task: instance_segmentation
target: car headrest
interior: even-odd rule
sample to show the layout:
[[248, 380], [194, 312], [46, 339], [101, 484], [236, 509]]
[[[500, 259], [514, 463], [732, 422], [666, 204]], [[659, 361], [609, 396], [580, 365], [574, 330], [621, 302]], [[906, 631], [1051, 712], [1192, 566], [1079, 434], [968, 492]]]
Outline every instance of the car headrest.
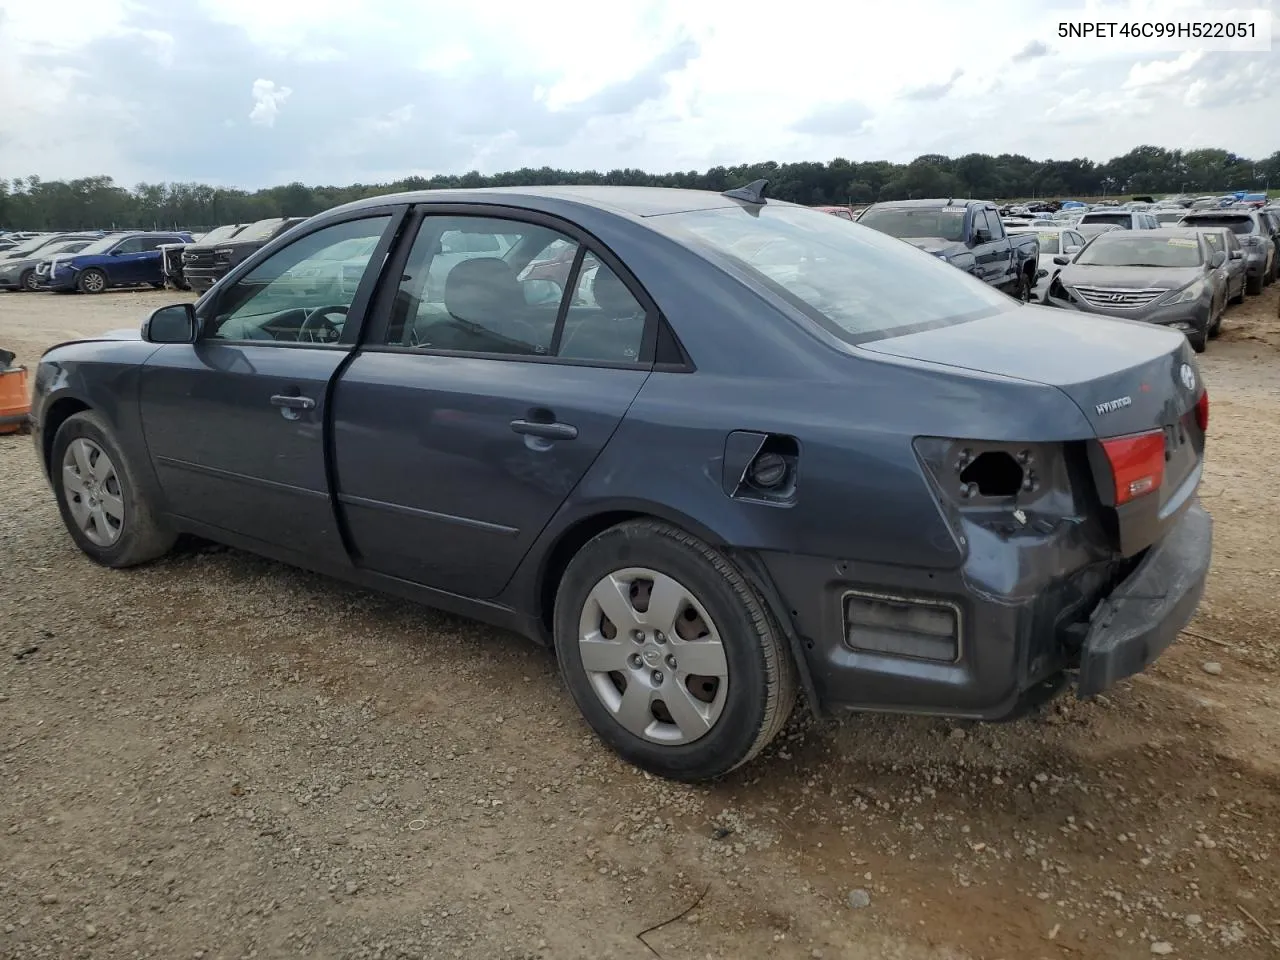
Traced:
[[444, 290], [444, 304], [449, 313], [459, 319], [479, 323], [505, 318], [522, 308], [524, 304], [523, 292], [510, 266], [500, 258], [478, 257], [461, 261], [451, 269], [446, 279]]

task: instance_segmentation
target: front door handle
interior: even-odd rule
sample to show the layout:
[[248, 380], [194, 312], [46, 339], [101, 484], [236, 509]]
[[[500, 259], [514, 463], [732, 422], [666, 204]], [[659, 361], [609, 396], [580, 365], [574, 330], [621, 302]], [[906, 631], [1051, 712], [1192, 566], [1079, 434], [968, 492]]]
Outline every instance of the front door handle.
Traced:
[[314, 399], [309, 397], [292, 395], [273, 395], [270, 399], [272, 404], [281, 407], [293, 410], [310, 410], [314, 408], [316, 404]]
[[570, 440], [578, 437], [578, 429], [570, 424], [558, 422], [542, 422], [517, 419], [510, 422], [511, 429], [516, 433], [551, 440]]

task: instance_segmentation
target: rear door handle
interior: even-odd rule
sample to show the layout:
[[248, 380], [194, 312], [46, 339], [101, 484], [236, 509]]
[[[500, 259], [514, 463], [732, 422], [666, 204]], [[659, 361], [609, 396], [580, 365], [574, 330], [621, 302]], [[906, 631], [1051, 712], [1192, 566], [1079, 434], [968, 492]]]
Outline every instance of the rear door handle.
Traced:
[[578, 429], [570, 424], [558, 422], [542, 422], [517, 419], [510, 422], [511, 429], [516, 433], [551, 440], [564, 439], [569, 440], [578, 438]]
[[305, 396], [285, 395], [274, 395], [269, 399], [273, 405], [293, 410], [310, 410], [314, 408], [316, 404], [314, 399]]

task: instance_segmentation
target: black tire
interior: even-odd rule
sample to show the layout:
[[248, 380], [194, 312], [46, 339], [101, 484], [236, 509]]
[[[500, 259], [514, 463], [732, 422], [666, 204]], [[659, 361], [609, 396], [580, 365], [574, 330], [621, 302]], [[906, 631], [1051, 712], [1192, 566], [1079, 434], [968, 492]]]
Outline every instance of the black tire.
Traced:
[[1264, 285], [1262, 273], [1257, 275], [1246, 277], [1246, 293], [1253, 296], [1259, 295], [1262, 293]]
[[[160, 522], [158, 511], [147, 499], [137, 479], [138, 474], [118, 446], [105, 420], [95, 411], [83, 411], [68, 418], [59, 428], [53, 442], [50, 472], [53, 488], [64, 523], [76, 544], [88, 557], [105, 567], [122, 568], [150, 562], [166, 554], [176, 541], [176, 534]], [[124, 516], [118, 538], [108, 546], [97, 545], [80, 529], [71, 512], [64, 480], [63, 459], [68, 447], [78, 438], [87, 438], [103, 450], [114, 465], [124, 506]]]
[[[562, 676], [584, 718], [600, 738], [627, 761], [655, 775], [687, 783], [718, 779], [751, 760], [780, 732], [793, 709], [797, 693], [796, 671], [786, 640], [763, 601], [729, 560], [702, 541], [675, 527], [658, 521], [632, 521], [610, 528], [584, 545], [570, 562], [559, 585], [555, 605], [555, 645]], [[661, 745], [629, 731], [613, 716], [592, 687], [578, 647], [579, 621], [593, 587], [612, 572], [639, 566], [673, 577], [695, 597], [715, 624], [723, 642], [728, 678], [723, 710], [708, 732], [681, 745]]]
[[25, 292], [34, 292], [38, 290], [37, 279], [34, 269], [28, 269], [21, 274], [19, 279], [18, 290]]
[[1187, 337], [1190, 344], [1195, 353], [1201, 353], [1205, 352], [1207, 346], [1208, 334], [1206, 330], [1188, 332]]
[[151, 282], [150, 286], [155, 289], [165, 289], [166, 285], [164, 281], [158, 282]]
[[81, 293], [92, 294], [100, 293], [106, 290], [108, 283], [106, 275], [101, 271], [94, 268], [90, 268], [81, 272], [77, 280], [77, 288]]
[[1025, 272], [1020, 272], [1013, 293], [1014, 298], [1020, 302], [1027, 303], [1031, 301], [1032, 282], [1030, 277]]

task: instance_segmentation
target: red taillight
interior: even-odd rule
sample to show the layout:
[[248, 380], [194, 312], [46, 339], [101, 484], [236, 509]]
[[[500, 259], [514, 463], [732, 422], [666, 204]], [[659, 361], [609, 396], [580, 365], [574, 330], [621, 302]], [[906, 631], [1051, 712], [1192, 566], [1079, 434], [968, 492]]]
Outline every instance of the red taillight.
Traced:
[[1201, 394], [1196, 403], [1196, 420], [1202, 432], [1207, 432], [1207, 428], [1209, 423], [1209, 398], [1206, 388]]
[[1163, 431], [1156, 431], [1102, 440], [1102, 446], [1113, 471], [1116, 506], [1122, 505], [1136, 498], [1155, 491], [1160, 487], [1163, 478], [1165, 459], [1165, 439]]

